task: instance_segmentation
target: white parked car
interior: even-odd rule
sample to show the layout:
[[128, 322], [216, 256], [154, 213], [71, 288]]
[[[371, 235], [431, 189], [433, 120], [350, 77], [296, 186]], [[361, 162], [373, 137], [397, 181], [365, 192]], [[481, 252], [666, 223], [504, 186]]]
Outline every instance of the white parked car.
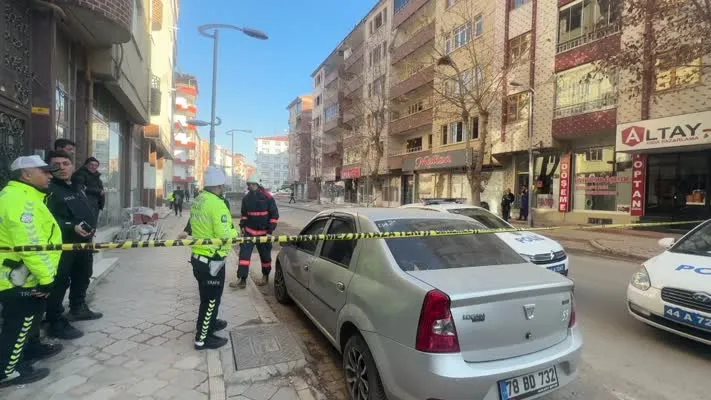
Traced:
[[647, 260], [633, 276], [627, 290], [627, 302], [630, 315], [647, 324], [711, 346], [711, 219], [692, 230], [677, 241], [673, 238], [664, 238], [659, 241], [659, 245], [667, 250], [659, 255]]
[[[569, 269], [569, 259], [562, 245], [551, 239], [536, 233], [523, 231], [524, 232], [513, 232], [495, 233], [498, 237], [528, 261], [532, 263], [561, 274], [567, 276]], [[401, 206], [401, 208], [415, 208], [462, 215], [472, 218], [482, 224], [487, 229], [515, 229], [515, 227], [491, 212], [481, 207], [463, 204], [453, 199], [429, 199], [422, 203], [418, 203]]]

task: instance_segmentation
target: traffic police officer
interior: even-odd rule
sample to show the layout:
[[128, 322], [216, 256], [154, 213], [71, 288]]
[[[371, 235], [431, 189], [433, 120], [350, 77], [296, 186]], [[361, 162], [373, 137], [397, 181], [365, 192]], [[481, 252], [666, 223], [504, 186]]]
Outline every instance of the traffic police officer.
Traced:
[[[51, 286], [54, 280], [61, 251], [33, 251], [28, 252], [0, 253], [0, 304], [2, 304], [2, 327], [0, 335], [0, 387], [26, 384], [40, 380], [49, 375], [49, 370], [45, 368], [35, 369], [25, 361], [24, 352], [27, 342], [38, 328], [44, 308], [44, 301], [49, 296]], [[11, 181], [0, 193], [0, 246], [62, 244], [61, 230], [45, 204], [45, 192], [49, 185], [52, 169], [38, 155], [17, 158], [11, 165]]]
[[[250, 179], [247, 183], [248, 192], [242, 200], [240, 225], [242, 232], [245, 236], [260, 236], [271, 235], [276, 228], [279, 218], [276, 202], [272, 195], [257, 182]], [[256, 244], [249, 242], [240, 244], [238, 272], [238, 282], [231, 282], [229, 287], [245, 288], [248, 275], [252, 251]], [[272, 243], [256, 243], [261, 263], [262, 279], [256, 283], [261, 286], [267, 285], [272, 263], [271, 255]]]
[[[225, 321], [218, 320], [217, 316], [225, 283], [225, 261], [232, 248], [231, 244], [220, 245], [206, 245], [194, 246], [192, 250], [191, 262], [194, 274], [199, 286], [200, 302], [194, 346], [198, 350], [219, 348], [227, 344], [228, 340], [213, 334], [217, 331], [224, 329], [227, 325]], [[186, 229], [190, 229], [194, 238], [235, 238], [239, 236], [232, 222], [231, 213], [222, 196], [227, 179], [224, 170], [214, 167], [209, 167], [205, 173], [204, 180], [204, 189], [199, 196], [195, 199], [191, 209], [190, 224]]]

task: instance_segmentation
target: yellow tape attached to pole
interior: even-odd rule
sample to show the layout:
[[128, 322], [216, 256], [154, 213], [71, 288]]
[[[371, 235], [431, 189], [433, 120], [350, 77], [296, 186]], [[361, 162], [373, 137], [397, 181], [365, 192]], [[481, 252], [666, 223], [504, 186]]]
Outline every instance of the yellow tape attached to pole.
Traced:
[[663, 222], [622, 224], [591, 225], [571, 227], [562, 226], [531, 228], [481, 229], [436, 231], [382, 232], [353, 233], [345, 234], [295, 235], [287, 235], [248, 237], [240, 237], [232, 239], [209, 238], [205, 239], [176, 239], [93, 243], [80, 243], [53, 245], [24, 245], [12, 247], [0, 246], [0, 253], [17, 252], [64, 251], [152, 248], [163, 247], [189, 247], [201, 245], [219, 245], [249, 243], [292, 243], [309, 241], [332, 240], [357, 240], [392, 239], [422, 237], [440, 237], [513, 232], [567, 230], [593, 230], [665, 226], [699, 224], [706, 220], [697, 220], [695, 221]]

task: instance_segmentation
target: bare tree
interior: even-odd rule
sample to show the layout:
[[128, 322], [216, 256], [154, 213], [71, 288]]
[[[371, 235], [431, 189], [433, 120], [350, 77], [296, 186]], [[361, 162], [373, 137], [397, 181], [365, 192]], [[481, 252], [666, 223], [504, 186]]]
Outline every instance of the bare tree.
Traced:
[[373, 64], [370, 68], [364, 67], [364, 72], [352, 78], [350, 85], [354, 82], [363, 89], [362, 95], [355, 94], [350, 101], [350, 108], [356, 117], [353, 121], [348, 141], [352, 144], [349, 148], [356, 149], [355, 154], [365, 172], [366, 179], [365, 192], [369, 194], [375, 191], [380, 185], [379, 175], [384, 172], [381, 165], [385, 150], [385, 135], [389, 118], [388, 117], [387, 73], [385, 51], [387, 50], [381, 47], [382, 60]]
[[[479, 205], [484, 188], [482, 184], [484, 162], [491, 151], [494, 140], [490, 135], [490, 122], [496, 106], [502, 104], [507, 90], [506, 75], [517, 60], [510, 60], [507, 64], [502, 51], [506, 47], [497, 42], [493, 30], [494, 6], [485, 6], [493, 11], [484, 14], [467, 0], [457, 4], [445, 12], [452, 14], [448, 24], [442, 26], [433, 55], [433, 61], [436, 65], [435, 70], [434, 94], [437, 98], [435, 112], [439, 118], [447, 120], [462, 120], [462, 139], [465, 143], [465, 151], [467, 155], [466, 174], [470, 187], [471, 204]], [[477, 23], [480, 19], [487, 22], [489, 29], [480, 31]], [[474, 132], [478, 132], [478, 137], [471, 137]]]
[[[598, 72], [601, 68], [609, 75], [619, 73], [624, 74], [625, 88], [631, 97], [640, 94], [646, 98], [650, 98], [655, 86], [655, 70], [663, 71], [677, 68], [673, 76], [667, 77], [670, 85], [679, 85], [698, 79], [700, 70], [703, 66], [701, 58], [711, 53], [711, 43], [708, 39], [711, 35], [711, 0], [626, 0], [622, 3], [610, 2], [610, 10], [610, 15], [615, 15], [617, 19], [613, 26], [623, 32], [622, 48], [615, 47], [605, 48], [605, 54], [598, 62]], [[596, 31], [606, 28], [595, 26]], [[603, 24], [611, 24], [603, 20]]]

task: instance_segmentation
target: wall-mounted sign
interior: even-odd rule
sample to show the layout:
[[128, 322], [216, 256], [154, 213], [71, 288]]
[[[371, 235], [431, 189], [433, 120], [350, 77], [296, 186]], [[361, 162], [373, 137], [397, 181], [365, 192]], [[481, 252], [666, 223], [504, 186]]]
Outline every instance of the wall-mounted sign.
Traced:
[[646, 195], [646, 180], [647, 158], [647, 154], [636, 154], [633, 159], [632, 182], [632, 195], [630, 211], [630, 215], [635, 216], [644, 216], [644, 207]]
[[350, 167], [342, 168], [341, 171], [341, 179], [356, 179], [361, 177], [361, 169], [360, 165], [355, 167]]
[[569, 212], [570, 210], [571, 170], [571, 153], [568, 153], [561, 156], [560, 162], [559, 193], [559, 212]]
[[403, 171], [415, 171], [441, 169], [462, 167], [467, 165], [468, 159], [466, 149], [462, 149], [460, 150], [455, 150], [439, 153], [427, 153], [409, 156], [403, 159]]
[[694, 113], [662, 118], [640, 121], [632, 123], [617, 125], [617, 151], [634, 151], [675, 147], [704, 145], [711, 145], [711, 110], [706, 112]]
[[33, 106], [31, 110], [32, 114], [37, 115], [49, 115], [50, 113], [50, 108], [46, 107], [37, 107]]

